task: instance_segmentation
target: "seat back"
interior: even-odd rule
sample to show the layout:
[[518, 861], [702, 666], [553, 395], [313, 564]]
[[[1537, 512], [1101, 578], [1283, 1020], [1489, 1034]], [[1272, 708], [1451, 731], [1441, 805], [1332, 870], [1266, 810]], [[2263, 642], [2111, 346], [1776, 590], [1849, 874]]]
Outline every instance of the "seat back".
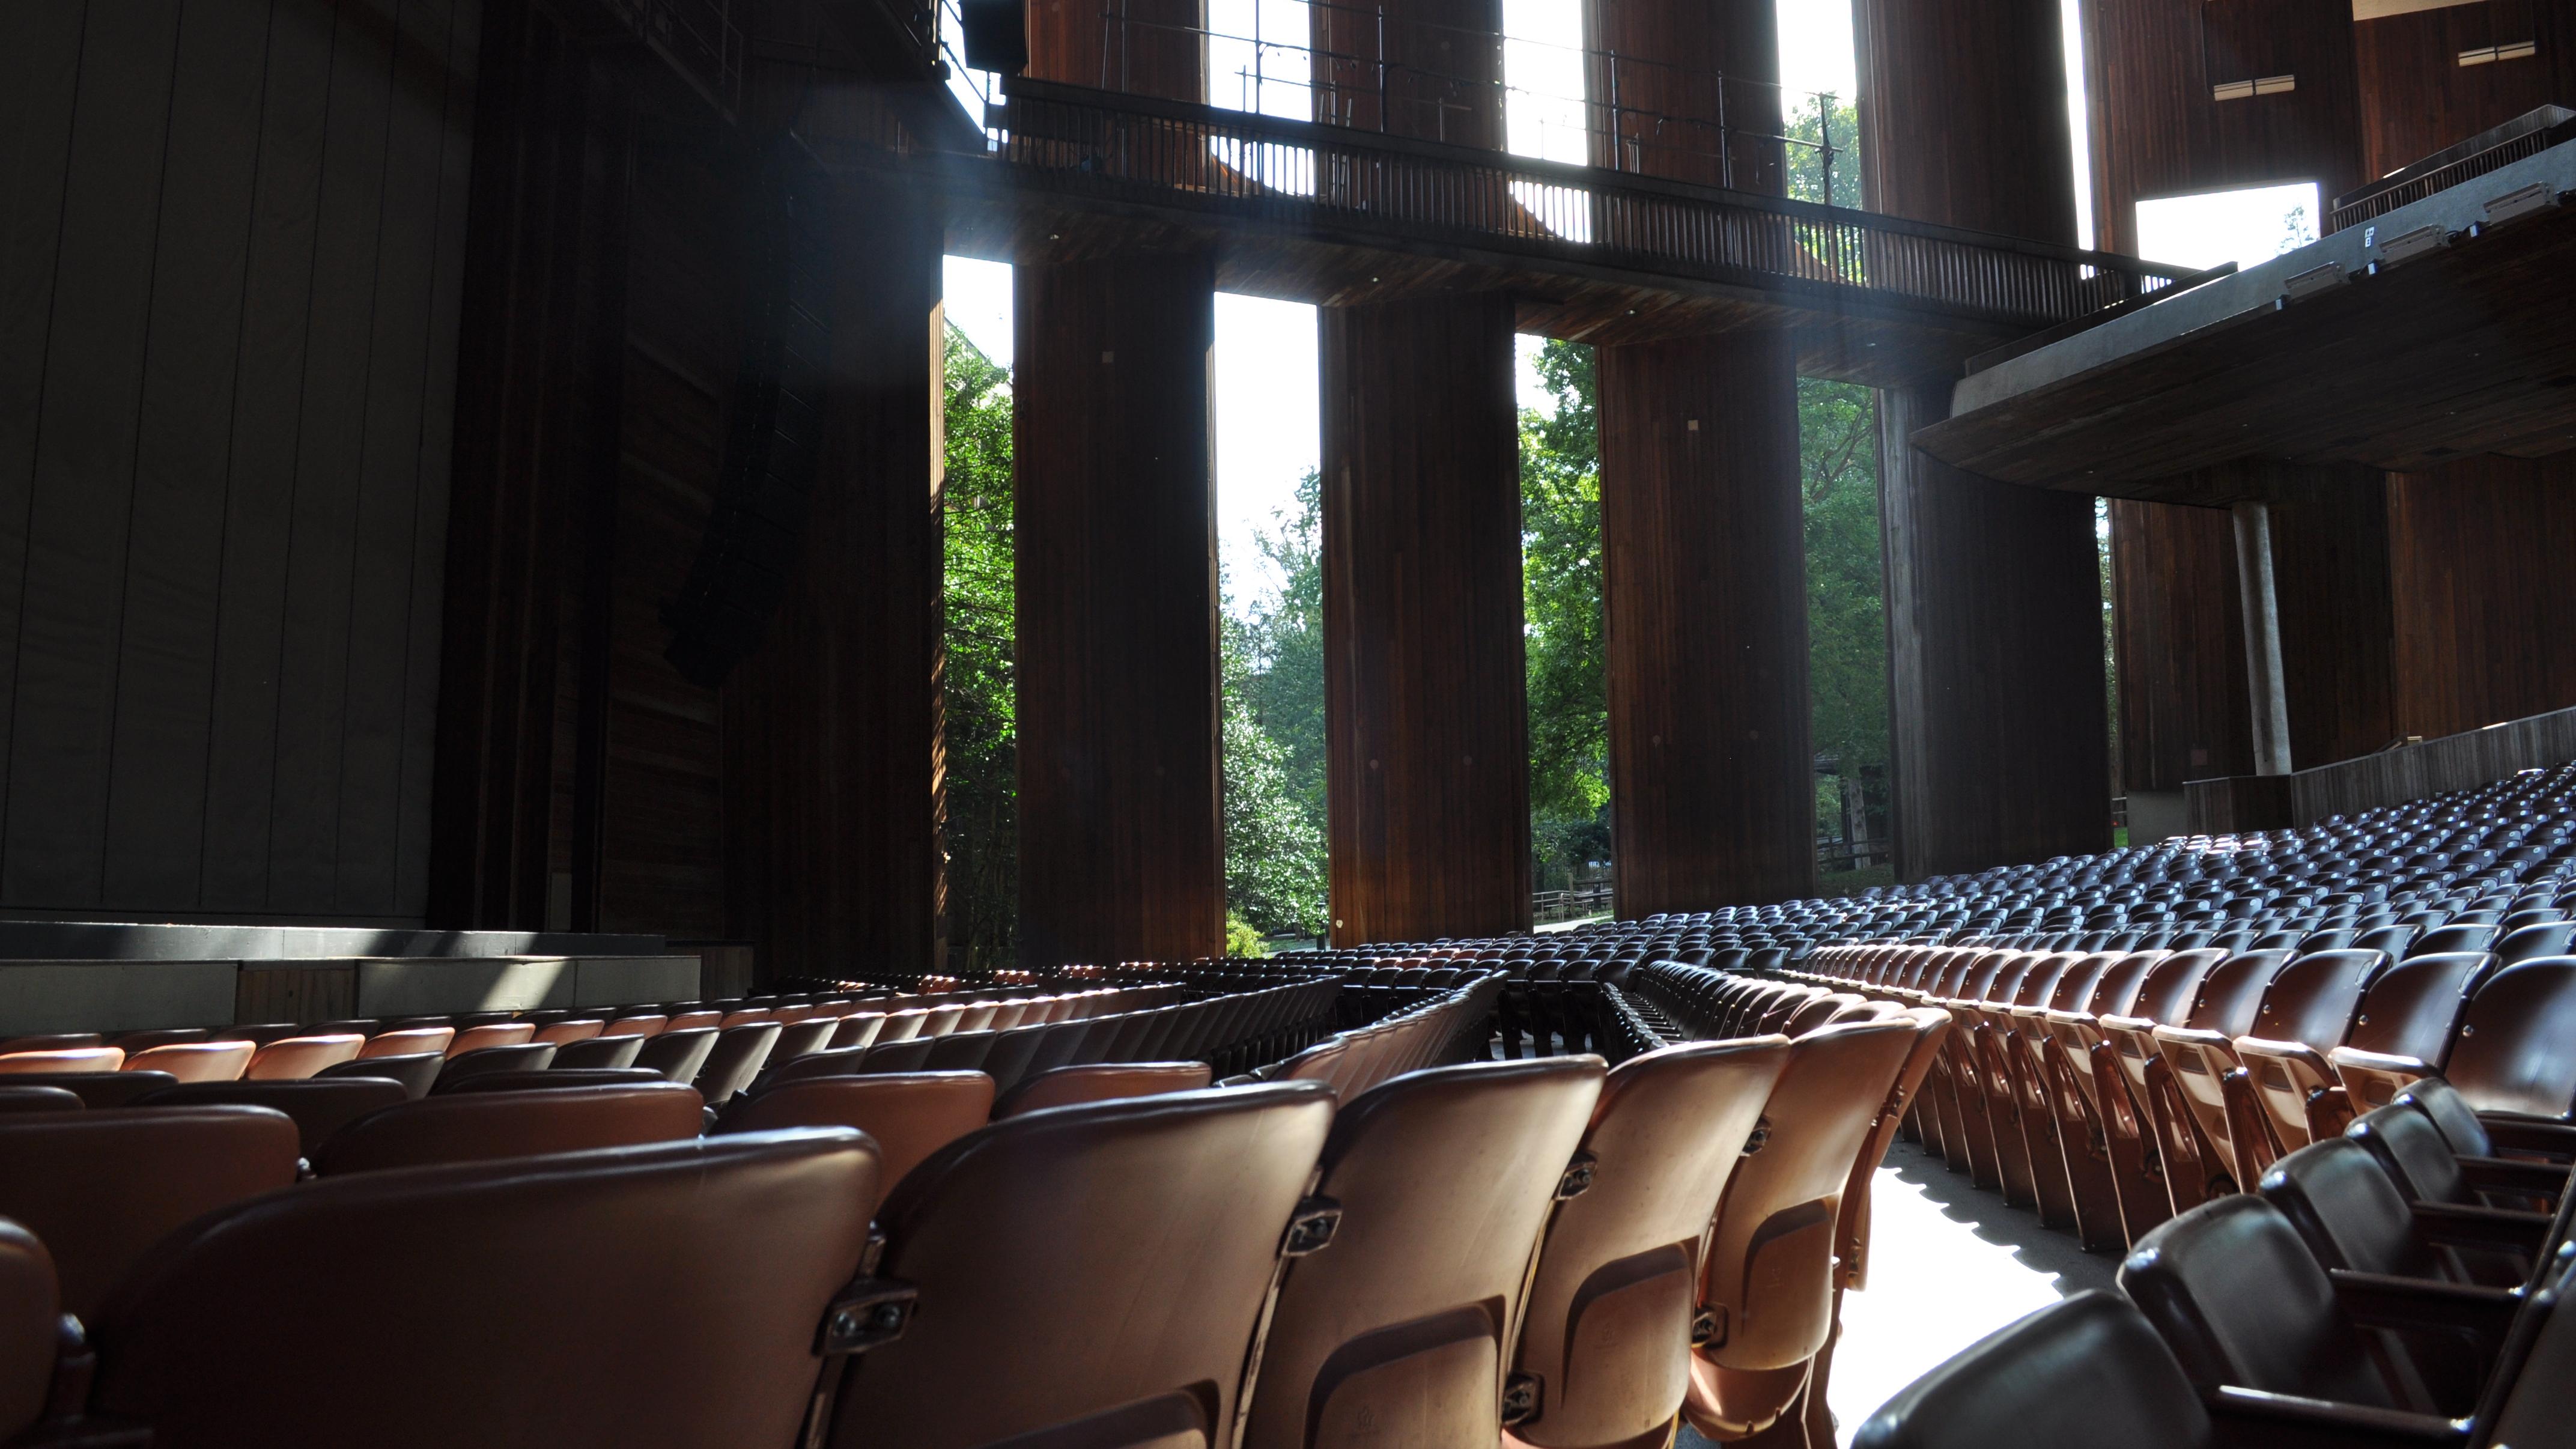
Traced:
[[[920, 1308], [907, 1334], [856, 1361], [842, 1388], [830, 1439], [831, 1449], [972, 1449], [1001, 1442], [1053, 1446], [1229, 1445], [1237, 1393], [1291, 1215], [1310, 1182], [1334, 1112], [1329, 1092], [1312, 1084], [1271, 1084], [1101, 1103], [998, 1122], [949, 1145], [907, 1176], [878, 1215], [888, 1240], [881, 1272], [918, 1287]], [[1102, 1305], [1118, 1305], [1115, 1332], [1103, 1332]]]
[[2576, 956], [2533, 960], [2500, 969], [2477, 989], [2464, 1014], [2443, 1075], [2474, 1109], [2562, 1120], [2576, 1109], [2576, 1052], [2568, 1048], [2576, 1039]]
[[228, 1105], [263, 1107], [281, 1112], [295, 1122], [301, 1153], [309, 1156], [339, 1128], [360, 1117], [410, 1100], [401, 1083], [382, 1078], [356, 1076], [332, 1079], [249, 1080], [221, 1083], [184, 1083], [159, 1090], [139, 1100], [137, 1105], [150, 1107]]
[[664, 1082], [549, 1090], [452, 1093], [390, 1107], [348, 1124], [322, 1145], [312, 1164], [323, 1175], [580, 1151], [694, 1137], [701, 1131], [703, 1101], [694, 1089]]
[[2422, 1060], [2438, 1068], [2445, 1058], [2460, 1017], [2476, 987], [2496, 968], [2495, 957], [2483, 953], [2467, 952], [2413, 956], [2398, 963], [2377, 976], [2366, 989], [2345, 1044], [2361, 1051]]
[[2278, 973], [2264, 991], [2250, 1027], [2236, 1035], [2248, 1035], [2268, 1040], [2300, 1043], [2322, 1053], [2341, 1045], [2370, 983], [2389, 965], [2384, 953], [2370, 950], [2326, 950], [2297, 958]]
[[440, 1087], [438, 1095], [500, 1091], [546, 1091], [593, 1086], [667, 1083], [667, 1078], [644, 1067], [598, 1067], [592, 1068], [552, 1066], [542, 1070], [489, 1072], [477, 1074]]
[[675, 1082], [693, 1083], [707, 1061], [718, 1039], [718, 1031], [711, 1026], [667, 1029], [655, 1034], [643, 1044], [632, 1064], [650, 1069]]
[[707, 1102], [718, 1106], [750, 1083], [761, 1069], [784, 1028], [775, 1022], [763, 1021], [722, 1028], [694, 1082]]
[[456, 1082], [482, 1073], [543, 1070], [551, 1065], [560, 1047], [552, 1043], [528, 1042], [518, 1044], [483, 1048], [449, 1055], [439, 1074], [432, 1091], [448, 1089]]
[[2199, 1396], [2153, 1328], [2124, 1297], [2090, 1289], [2040, 1310], [1973, 1345], [1923, 1376], [1870, 1416], [1853, 1439], [1853, 1449], [1986, 1449], [1995, 1445], [2081, 1445], [2088, 1449], [2202, 1449], [2211, 1442], [2211, 1423]]
[[2211, 1031], [2228, 1038], [2249, 1034], [2265, 994], [2275, 976], [2289, 963], [2292, 953], [2286, 950], [2261, 950], [2234, 955], [2204, 974], [2185, 1018], [2175, 1024], [2192, 1030]]
[[1675, 1045], [1631, 1058], [1608, 1074], [1582, 1141], [1594, 1165], [1590, 1187], [1558, 1205], [1548, 1226], [1523, 1321], [1514, 1367], [1536, 1382], [1536, 1414], [1512, 1427], [1517, 1440], [1546, 1449], [1581, 1449], [1628, 1442], [1673, 1420], [1687, 1391], [1698, 1244], [1792, 1048], [1782, 1037]]
[[2099, 1015], [2121, 1015], [2163, 1024], [2185, 1025], [2204, 978], [2228, 959], [2231, 953], [2216, 948], [2172, 952], [2152, 964], [2136, 990], [2128, 1011]]
[[373, 1058], [363, 1057], [353, 1061], [325, 1068], [316, 1073], [314, 1080], [329, 1080], [358, 1077], [397, 1081], [414, 1100], [426, 1096], [437, 1082], [447, 1059], [435, 1051]]
[[285, 1037], [259, 1047], [242, 1074], [247, 1081], [305, 1080], [326, 1067], [355, 1059], [366, 1044], [367, 1038], [353, 1033]]
[[[473, 1444], [632, 1444], [694, 1449], [794, 1442], [817, 1376], [816, 1343], [829, 1307], [860, 1266], [877, 1175], [874, 1149], [853, 1133], [802, 1132], [696, 1140], [520, 1163], [467, 1165], [322, 1181], [198, 1223], [157, 1252], [96, 1320], [101, 1365], [91, 1401], [101, 1413], [147, 1422], [160, 1449], [259, 1444], [272, 1449], [321, 1449], [360, 1443], [394, 1449]], [[208, 1332], [217, 1324], [258, 1325], [255, 1332]], [[402, 1311], [387, 1312], [387, 1292], [400, 1291]]]
[[530, 1040], [562, 1046], [598, 1037], [605, 1029], [607, 1024], [603, 1018], [569, 1018], [548, 1022], [538, 1027]]
[[994, 1103], [991, 1115], [996, 1121], [1047, 1108], [1117, 1099], [1205, 1089], [1211, 1081], [1211, 1070], [1201, 1062], [1093, 1063], [1059, 1068], [1028, 1077]]
[[1401, 1076], [1344, 1103], [1322, 1155], [1319, 1194], [1339, 1204], [1344, 1217], [1327, 1250], [1291, 1261], [1281, 1286], [1241, 1449], [1302, 1449], [1353, 1442], [1370, 1425], [1407, 1424], [1418, 1442], [1441, 1445], [1498, 1443], [1504, 1375], [1531, 1257], [1550, 1208], [1601, 1093], [1605, 1069], [1596, 1056], [1564, 1056], [1427, 1069]]
[[660, 1014], [645, 1013], [616, 1018], [610, 1021], [603, 1030], [602, 1035], [609, 1036], [632, 1035], [648, 1037], [659, 1034], [668, 1024], [668, 1017]]
[[719, 1133], [767, 1131], [800, 1127], [846, 1127], [865, 1132], [879, 1144], [883, 1176], [889, 1185], [900, 1182], [913, 1168], [947, 1144], [985, 1125], [995, 1097], [991, 1079], [978, 1071], [826, 1077], [788, 1081], [755, 1093], [740, 1094], [719, 1112]]
[[2123, 955], [2107, 966], [2087, 995], [2064, 1009], [2081, 1011], [2094, 1016], [2128, 1016], [2140, 989], [2153, 970], [2169, 953], [2161, 951], [2140, 951]]
[[52, 1111], [83, 1110], [85, 1105], [78, 1095], [64, 1088], [47, 1085], [12, 1085], [0, 1085], [0, 1114]]
[[455, 1027], [420, 1027], [383, 1031], [367, 1038], [357, 1054], [361, 1060], [384, 1056], [407, 1055], [431, 1052], [444, 1054], [457, 1034]]
[[[295, 1185], [301, 1148], [295, 1124], [283, 1114], [260, 1107], [204, 1106], [85, 1110], [0, 1117], [0, 1216], [14, 1220], [43, 1240], [57, 1265], [64, 1311], [86, 1318], [142, 1255], [170, 1231], [206, 1212], [238, 1200]], [[158, 1076], [163, 1089], [177, 1084]]]
[[0, 1054], [0, 1075], [103, 1073], [118, 1071], [125, 1059], [124, 1049], [112, 1046], [95, 1046], [14, 1051]]
[[2258, 1193], [2288, 1220], [2325, 1268], [2422, 1278], [2442, 1276], [2441, 1266], [2416, 1229], [2409, 1203], [2367, 1147], [2346, 1137], [2311, 1144], [2280, 1159], [2260, 1180]]
[[651, 1038], [643, 1035], [596, 1035], [561, 1045], [549, 1065], [553, 1069], [596, 1068], [627, 1068], [637, 1064], [642, 1049]]
[[52, 1389], [60, 1337], [60, 1294], [55, 1265], [44, 1245], [20, 1224], [0, 1218], [0, 1441], [12, 1439], [44, 1415]]
[[536, 1025], [526, 1020], [478, 1024], [458, 1030], [447, 1046], [446, 1053], [452, 1057], [469, 1052], [504, 1046], [515, 1046], [529, 1043], [535, 1035]]
[[1699, 1303], [1718, 1327], [1695, 1351], [1685, 1416], [1705, 1436], [1732, 1439], [1758, 1431], [1776, 1419], [1804, 1381], [1782, 1376], [1814, 1355], [1830, 1338], [1839, 1212], [1852, 1169], [1918, 1038], [1918, 1022], [1904, 1017], [1829, 1027], [1796, 1041], [1764, 1108], [1756, 1149], [1737, 1166], [1717, 1210], [1705, 1247]]
[[2225, 1385], [2382, 1408], [2397, 1406], [2357, 1331], [2340, 1310], [2328, 1275], [2291, 1223], [2261, 1197], [2241, 1194], [2218, 1198], [2170, 1220], [2138, 1241], [2119, 1270], [2119, 1284], [2156, 1328], [2190, 1380], [2205, 1394]]

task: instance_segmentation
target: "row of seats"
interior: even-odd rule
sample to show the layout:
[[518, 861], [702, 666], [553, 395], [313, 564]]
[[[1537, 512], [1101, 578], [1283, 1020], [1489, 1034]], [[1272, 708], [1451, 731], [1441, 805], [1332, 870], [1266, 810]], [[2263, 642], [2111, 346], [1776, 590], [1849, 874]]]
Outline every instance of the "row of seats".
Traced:
[[[777, 1125], [754, 1109], [793, 1090], [878, 1086], [892, 1077], [789, 1082], [727, 1109], [718, 1135], [389, 1172], [350, 1169], [326, 1143], [316, 1182], [254, 1184], [232, 1204], [192, 1215], [106, 1283], [62, 1272], [79, 1223], [0, 1232], [0, 1268], [21, 1321], [0, 1326], [0, 1435], [148, 1429], [157, 1445], [560, 1442], [966, 1447], [999, 1443], [1291, 1446], [1395, 1442], [1581, 1446], [1660, 1440], [1675, 1417], [1758, 1427], [1796, 1403], [1830, 1324], [1833, 1220], [1911, 1061], [1947, 1020], [1928, 1012], [1647, 1053], [1609, 1070], [1596, 1057], [1474, 1062], [1407, 1072], [1341, 1100], [1320, 1081], [1292, 1080], [1024, 1111], [935, 1147], [893, 1182], [888, 1148], [849, 1129]], [[264, 1140], [270, 1172], [295, 1149], [292, 1124], [255, 1108], [53, 1113], [0, 1117], [0, 1141], [30, 1123], [197, 1124]], [[453, 1093], [386, 1110], [421, 1117], [600, 1091], [680, 1100], [687, 1088]], [[52, 1304], [77, 1303], [89, 1346], [63, 1353]], [[388, 1315], [387, 1284], [419, 1285]], [[205, 1333], [215, 1323], [258, 1323], [258, 1333]]]
[[2576, 1311], [2562, 1312], [2576, 1286], [2576, 1245], [2569, 1241], [2576, 1128], [2476, 1110], [2451, 1084], [2426, 1078], [2332, 1136], [2292, 1151], [2263, 1174], [2254, 1191], [2195, 1206], [2145, 1236], [2121, 1265], [2118, 1294], [2088, 1292], [2049, 1308], [1972, 1347], [1901, 1393], [1863, 1426], [1855, 1442], [1866, 1449], [1936, 1449], [2003, 1442], [2090, 1449], [2186, 1449], [2234, 1443], [2550, 1448], [2576, 1440]]

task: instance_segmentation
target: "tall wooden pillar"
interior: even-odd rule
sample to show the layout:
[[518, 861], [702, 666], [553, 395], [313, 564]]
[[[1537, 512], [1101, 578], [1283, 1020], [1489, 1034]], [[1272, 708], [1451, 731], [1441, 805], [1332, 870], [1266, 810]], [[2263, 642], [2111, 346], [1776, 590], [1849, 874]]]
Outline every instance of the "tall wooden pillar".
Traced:
[[1015, 478], [1021, 961], [1029, 967], [1202, 956], [1222, 949], [1224, 920], [1223, 846], [1220, 814], [1216, 564], [1209, 373], [1213, 328], [1213, 259], [1198, 254], [1147, 254], [1020, 268], [1016, 279]]
[[1331, 911], [1335, 944], [1489, 934], [1528, 928], [1532, 909], [1512, 302], [1496, 294], [1470, 294], [1365, 306], [1320, 308]]
[[812, 499], [791, 584], [759, 647], [725, 684], [727, 888], [731, 934], [760, 942], [770, 974], [821, 975], [873, 968], [927, 970], [937, 961], [939, 677], [941, 561], [941, 235], [936, 201], [916, 186], [884, 177], [852, 181], [835, 197], [831, 359], [821, 398], [821, 434]]
[[[1598, 348], [1609, 756], [1616, 912], [1623, 917], [1797, 897], [1813, 891], [1815, 818], [1795, 349], [1785, 330], [1750, 328], [1712, 336]], [[1777, 193], [1782, 187], [1777, 146], [1756, 140], [1778, 121], [1775, 21], [1768, 3], [1596, 0], [1590, 11], [1598, 92], [1621, 97], [1617, 134], [1595, 138], [1596, 161], [1670, 178]]]
[[[1948, 414], [1947, 378], [1883, 393], [1880, 414], [1889, 640], [1893, 823], [1899, 876], [1909, 879], [2109, 846], [2109, 768], [2097, 549], [2090, 498], [1985, 482], [1938, 463], [1909, 446], [1912, 432]], [[1866, 182], [1873, 210], [2063, 244], [2073, 239], [2073, 196], [2058, 0], [1855, 0]]]

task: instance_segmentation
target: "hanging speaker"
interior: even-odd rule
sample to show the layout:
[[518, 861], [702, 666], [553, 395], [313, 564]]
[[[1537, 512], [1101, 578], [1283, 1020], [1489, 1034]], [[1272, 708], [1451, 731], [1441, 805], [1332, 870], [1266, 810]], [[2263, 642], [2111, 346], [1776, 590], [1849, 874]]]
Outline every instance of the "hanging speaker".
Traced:
[[1016, 75], [1025, 69], [1029, 59], [1026, 30], [1025, 0], [959, 0], [966, 64], [975, 69]]

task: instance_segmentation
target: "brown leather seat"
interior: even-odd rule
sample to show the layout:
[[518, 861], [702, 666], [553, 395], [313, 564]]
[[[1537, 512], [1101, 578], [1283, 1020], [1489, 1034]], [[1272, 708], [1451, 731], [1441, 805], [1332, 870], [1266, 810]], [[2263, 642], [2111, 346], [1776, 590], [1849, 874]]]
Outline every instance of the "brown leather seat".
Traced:
[[79, 1047], [18, 1051], [0, 1054], [0, 1075], [92, 1073], [115, 1072], [124, 1064], [125, 1052], [119, 1047]]
[[535, 1023], [524, 1021], [508, 1021], [479, 1024], [458, 1030], [446, 1048], [446, 1054], [452, 1057], [471, 1051], [526, 1044], [533, 1040], [536, 1030]]
[[441, 1075], [447, 1059], [436, 1051], [374, 1058], [362, 1057], [354, 1061], [326, 1068], [316, 1074], [315, 1081], [360, 1077], [397, 1081], [414, 1100], [428, 1095]]
[[84, 1110], [85, 1104], [78, 1094], [61, 1087], [46, 1085], [19, 1085], [14, 1082], [0, 1085], [0, 1114], [73, 1110]]
[[833, 1302], [861, 1264], [877, 1176], [874, 1149], [853, 1133], [755, 1135], [326, 1180], [198, 1222], [158, 1251], [95, 1320], [101, 1364], [90, 1402], [95, 1414], [149, 1424], [157, 1448], [448, 1449], [463, 1445], [624, 1445], [706, 1449], [795, 1443], [818, 1375], [816, 1347]]
[[1609, 1073], [1579, 1149], [1593, 1160], [1589, 1187], [1558, 1205], [1548, 1226], [1526, 1308], [1514, 1368], [1531, 1382], [1533, 1411], [1511, 1428], [1515, 1439], [1546, 1449], [1609, 1449], [1648, 1437], [1673, 1423], [1687, 1390], [1700, 1241], [1791, 1048], [1783, 1037], [1676, 1045], [1631, 1058]]
[[[2233, 1141], [2223, 1083], [2241, 1067], [2234, 1040], [2251, 1032], [2274, 980], [2291, 964], [2291, 951], [2263, 950], [2234, 955], [2205, 975], [2190, 1010], [2181, 1022], [2154, 1027], [2149, 1033], [2168, 1070], [2159, 1077], [2171, 1087], [2149, 1102], [2150, 1111], [2173, 1118], [2159, 1125], [2165, 1147], [2184, 1134], [2196, 1132], [2196, 1154], [2215, 1192], [2225, 1185], [2244, 1190], [2275, 1154]], [[2247, 1124], [2259, 1132], [2266, 1129], [2259, 1116]]]
[[939, 1149], [985, 1124], [994, 1100], [992, 1079], [977, 1071], [907, 1074], [842, 1075], [789, 1081], [736, 1097], [719, 1112], [717, 1131], [724, 1133], [765, 1131], [796, 1127], [848, 1127], [865, 1132], [879, 1144], [885, 1180], [894, 1184]]
[[367, 1038], [357, 1056], [362, 1060], [385, 1056], [408, 1055], [433, 1052], [444, 1054], [458, 1034], [453, 1026], [436, 1027], [408, 1028], [379, 1032]]
[[531, 1040], [561, 1046], [599, 1036], [608, 1024], [604, 1018], [569, 1018], [546, 1023], [536, 1028]]
[[596, 1068], [628, 1068], [637, 1064], [642, 1049], [651, 1038], [642, 1035], [594, 1036], [560, 1045], [550, 1065], [553, 1069]]
[[2442, 1075], [2473, 1109], [2563, 1122], [2576, 1111], [2576, 956], [2529, 960], [2498, 971], [2479, 987], [2467, 1007]]
[[685, 1028], [668, 1028], [648, 1039], [638, 1053], [633, 1065], [649, 1068], [676, 1082], [693, 1083], [709, 1058], [718, 1039], [718, 1031], [712, 1026]]
[[0, 1054], [11, 1054], [30, 1051], [90, 1047], [102, 1045], [102, 1035], [96, 1032], [30, 1033], [0, 1039]]
[[1429, 1445], [1494, 1445], [1501, 1434], [1504, 1384], [1532, 1255], [1602, 1091], [1603, 1065], [1597, 1056], [1562, 1056], [1427, 1069], [1401, 1076], [1344, 1103], [1322, 1155], [1319, 1195], [1338, 1204], [1343, 1216], [1329, 1248], [1291, 1261], [1281, 1284], [1241, 1449], [1317, 1449], [1401, 1424], [1407, 1442]]
[[226, 1082], [239, 1080], [258, 1048], [252, 1042], [226, 1041], [163, 1044], [129, 1055], [120, 1070], [146, 1070], [167, 1072], [182, 1082]]
[[287, 1037], [261, 1046], [241, 1075], [248, 1081], [303, 1080], [328, 1067], [356, 1059], [368, 1040], [356, 1034]]
[[2343, 1044], [2372, 982], [2390, 967], [2385, 952], [2339, 949], [2302, 955], [2281, 972], [2266, 992], [2253, 1027], [2233, 1044], [2248, 1074], [2238, 1093], [2251, 1092], [2250, 1105], [2259, 1108], [2276, 1145], [2285, 1152], [2339, 1134], [2353, 1115], [2327, 1054]]
[[785, 1028], [770, 1020], [722, 1028], [694, 1083], [710, 1105], [720, 1105], [755, 1079]]
[[1792, 1409], [1807, 1384], [1810, 1362], [1830, 1339], [1841, 1200], [1863, 1146], [1900, 1076], [1920, 1030], [1915, 1020], [1904, 1018], [1827, 1027], [1793, 1041], [1790, 1057], [1765, 1106], [1758, 1147], [1738, 1166], [1717, 1209], [1704, 1258], [1699, 1307], [1712, 1319], [1712, 1332], [1695, 1349], [1685, 1416], [1698, 1431], [1713, 1438], [1740, 1438], [1764, 1428]]
[[14, 1219], [45, 1242], [56, 1263], [65, 1311], [85, 1317], [141, 1256], [169, 1231], [217, 1207], [296, 1183], [301, 1143], [293, 1120], [271, 1109], [242, 1106], [188, 1106], [23, 1114], [0, 1118], [0, 1215]]
[[700, 1009], [674, 1011], [662, 1031], [666, 1032], [702, 1029], [720, 1029], [726, 1013], [717, 1010]]
[[654, 1084], [669, 1080], [648, 1068], [569, 1068], [554, 1066], [539, 1070], [501, 1071], [476, 1074], [439, 1087], [437, 1095], [492, 1091], [557, 1090], [586, 1086]]
[[409, 1099], [403, 1085], [383, 1078], [351, 1077], [325, 1080], [252, 1081], [182, 1084], [161, 1090], [139, 1100], [138, 1107], [233, 1105], [263, 1107], [282, 1112], [296, 1123], [301, 1151], [307, 1156], [346, 1123]]
[[1294, 1212], [1334, 1117], [1330, 1094], [1311, 1084], [1266, 1085], [1115, 1101], [999, 1122], [951, 1144], [907, 1176], [878, 1214], [888, 1239], [881, 1274], [917, 1286], [920, 1306], [906, 1335], [855, 1360], [842, 1387], [830, 1439], [833, 1449], [975, 1449], [1004, 1442], [1052, 1446], [1229, 1446], [1241, 1376]]
[[527, 1092], [472, 1092], [443, 1095], [390, 1107], [348, 1124], [321, 1146], [312, 1163], [321, 1175], [580, 1151], [681, 1139], [698, 1135], [703, 1124], [701, 1099], [693, 1088], [659, 1082]]
[[10, 1440], [45, 1414], [52, 1389], [60, 1339], [60, 1296], [55, 1266], [45, 1246], [23, 1226], [0, 1217], [0, 1441]]
[[640, 1014], [614, 1018], [603, 1028], [602, 1036], [637, 1036], [650, 1037], [658, 1034], [668, 1025], [669, 1017], [658, 1014]]
[[2422, 955], [2399, 962], [2376, 978], [2367, 990], [2344, 1043], [2327, 1054], [2356, 1116], [2386, 1105], [2413, 1080], [2439, 1074], [2447, 1059], [2457, 1026], [2472, 994], [2497, 967], [2496, 957], [2482, 951]]
[[542, 1070], [550, 1065], [559, 1049], [555, 1044], [533, 1042], [487, 1047], [449, 1055], [432, 1090], [436, 1091], [464, 1078], [487, 1072]]
[[997, 1121], [1045, 1108], [1207, 1088], [1212, 1077], [1208, 1065], [1198, 1062], [1157, 1062], [1149, 1063], [1106, 1063], [1061, 1067], [1026, 1078], [993, 1104], [992, 1117]]

